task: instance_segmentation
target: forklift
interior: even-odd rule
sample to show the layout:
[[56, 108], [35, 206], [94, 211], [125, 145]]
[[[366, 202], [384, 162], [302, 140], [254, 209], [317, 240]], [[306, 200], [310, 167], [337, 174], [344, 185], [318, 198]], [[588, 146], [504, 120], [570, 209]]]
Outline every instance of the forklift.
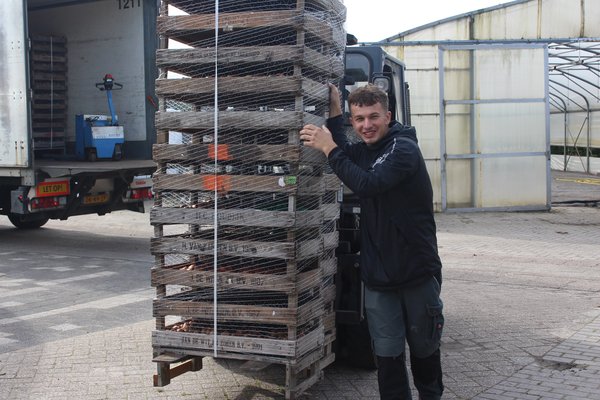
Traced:
[[108, 107], [110, 115], [98, 115], [80, 114], [76, 115], [76, 158], [79, 160], [96, 161], [100, 159], [111, 159], [117, 161], [121, 160], [123, 156], [124, 133], [123, 126], [119, 125], [117, 116], [114, 109], [112, 94], [112, 90], [119, 90], [123, 88], [122, 84], [115, 82], [112, 74], [106, 74], [101, 82], [94, 84], [101, 91], [105, 91], [107, 96]]

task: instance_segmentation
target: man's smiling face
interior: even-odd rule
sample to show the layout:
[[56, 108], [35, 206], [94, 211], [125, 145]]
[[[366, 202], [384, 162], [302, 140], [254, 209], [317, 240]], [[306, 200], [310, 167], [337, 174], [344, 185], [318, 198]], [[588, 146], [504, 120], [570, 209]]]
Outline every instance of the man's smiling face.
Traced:
[[361, 106], [354, 104], [351, 105], [351, 122], [354, 129], [361, 139], [368, 145], [376, 143], [382, 139], [388, 132], [391, 119], [391, 112], [384, 109], [380, 102], [369, 106], [365, 105]]

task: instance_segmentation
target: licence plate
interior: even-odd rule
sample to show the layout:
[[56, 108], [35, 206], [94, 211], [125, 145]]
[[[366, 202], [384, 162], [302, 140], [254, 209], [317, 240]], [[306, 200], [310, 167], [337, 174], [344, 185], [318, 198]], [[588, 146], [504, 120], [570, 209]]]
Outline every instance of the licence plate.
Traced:
[[36, 187], [36, 197], [60, 196], [64, 196], [69, 194], [69, 181], [54, 181], [50, 182], [43, 182], [39, 183]]
[[94, 195], [88, 195], [84, 196], [83, 200], [83, 204], [87, 205], [96, 204], [100, 204], [105, 203], [109, 201], [109, 195], [106, 193], [102, 194]]

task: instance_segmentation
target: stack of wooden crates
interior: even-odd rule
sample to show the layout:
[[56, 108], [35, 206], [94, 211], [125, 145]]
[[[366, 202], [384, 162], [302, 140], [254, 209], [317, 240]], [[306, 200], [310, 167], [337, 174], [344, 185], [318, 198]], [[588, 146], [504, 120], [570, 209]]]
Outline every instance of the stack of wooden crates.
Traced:
[[[159, 369], [154, 384], [161, 387], [183, 372], [202, 369], [202, 356], [282, 364], [286, 366], [285, 397], [292, 400], [321, 378], [324, 368], [334, 360], [335, 316], [334, 312], [336, 259], [339, 180], [326, 172], [326, 159], [321, 153], [299, 143], [299, 131], [306, 123], [324, 125], [329, 103], [328, 82], [339, 80], [343, 74], [343, 63], [345, 6], [338, 0], [222, 1], [216, 13], [214, 1], [163, 0], [157, 26], [162, 41], [156, 57], [161, 74], [155, 85], [160, 107], [156, 115], [157, 141], [152, 154], [158, 166], [154, 179], [155, 203], [150, 216], [155, 232], [150, 248], [156, 260], [150, 277], [157, 294], [152, 308], [157, 324], [152, 336], [154, 359]], [[171, 5], [185, 13], [173, 15]]]
[[65, 37], [46, 35], [32, 35], [31, 40], [31, 52], [30, 57], [31, 75], [31, 87], [33, 92], [32, 103], [32, 128], [35, 150], [54, 150], [64, 153], [66, 149], [67, 99], [67, 42]]

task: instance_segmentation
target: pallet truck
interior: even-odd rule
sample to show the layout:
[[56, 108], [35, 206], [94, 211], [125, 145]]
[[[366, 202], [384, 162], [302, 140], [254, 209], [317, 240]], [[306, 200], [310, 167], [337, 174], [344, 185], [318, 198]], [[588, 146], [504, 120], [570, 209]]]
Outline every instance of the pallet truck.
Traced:
[[119, 90], [123, 88], [122, 84], [115, 82], [111, 74], [106, 74], [101, 82], [94, 84], [98, 89], [106, 92], [110, 115], [84, 114], [80, 114], [76, 115], [76, 157], [80, 160], [96, 161], [100, 159], [111, 159], [117, 161], [123, 159], [124, 127], [119, 125], [117, 116], [114, 110], [112, 95], [112, 90]]

